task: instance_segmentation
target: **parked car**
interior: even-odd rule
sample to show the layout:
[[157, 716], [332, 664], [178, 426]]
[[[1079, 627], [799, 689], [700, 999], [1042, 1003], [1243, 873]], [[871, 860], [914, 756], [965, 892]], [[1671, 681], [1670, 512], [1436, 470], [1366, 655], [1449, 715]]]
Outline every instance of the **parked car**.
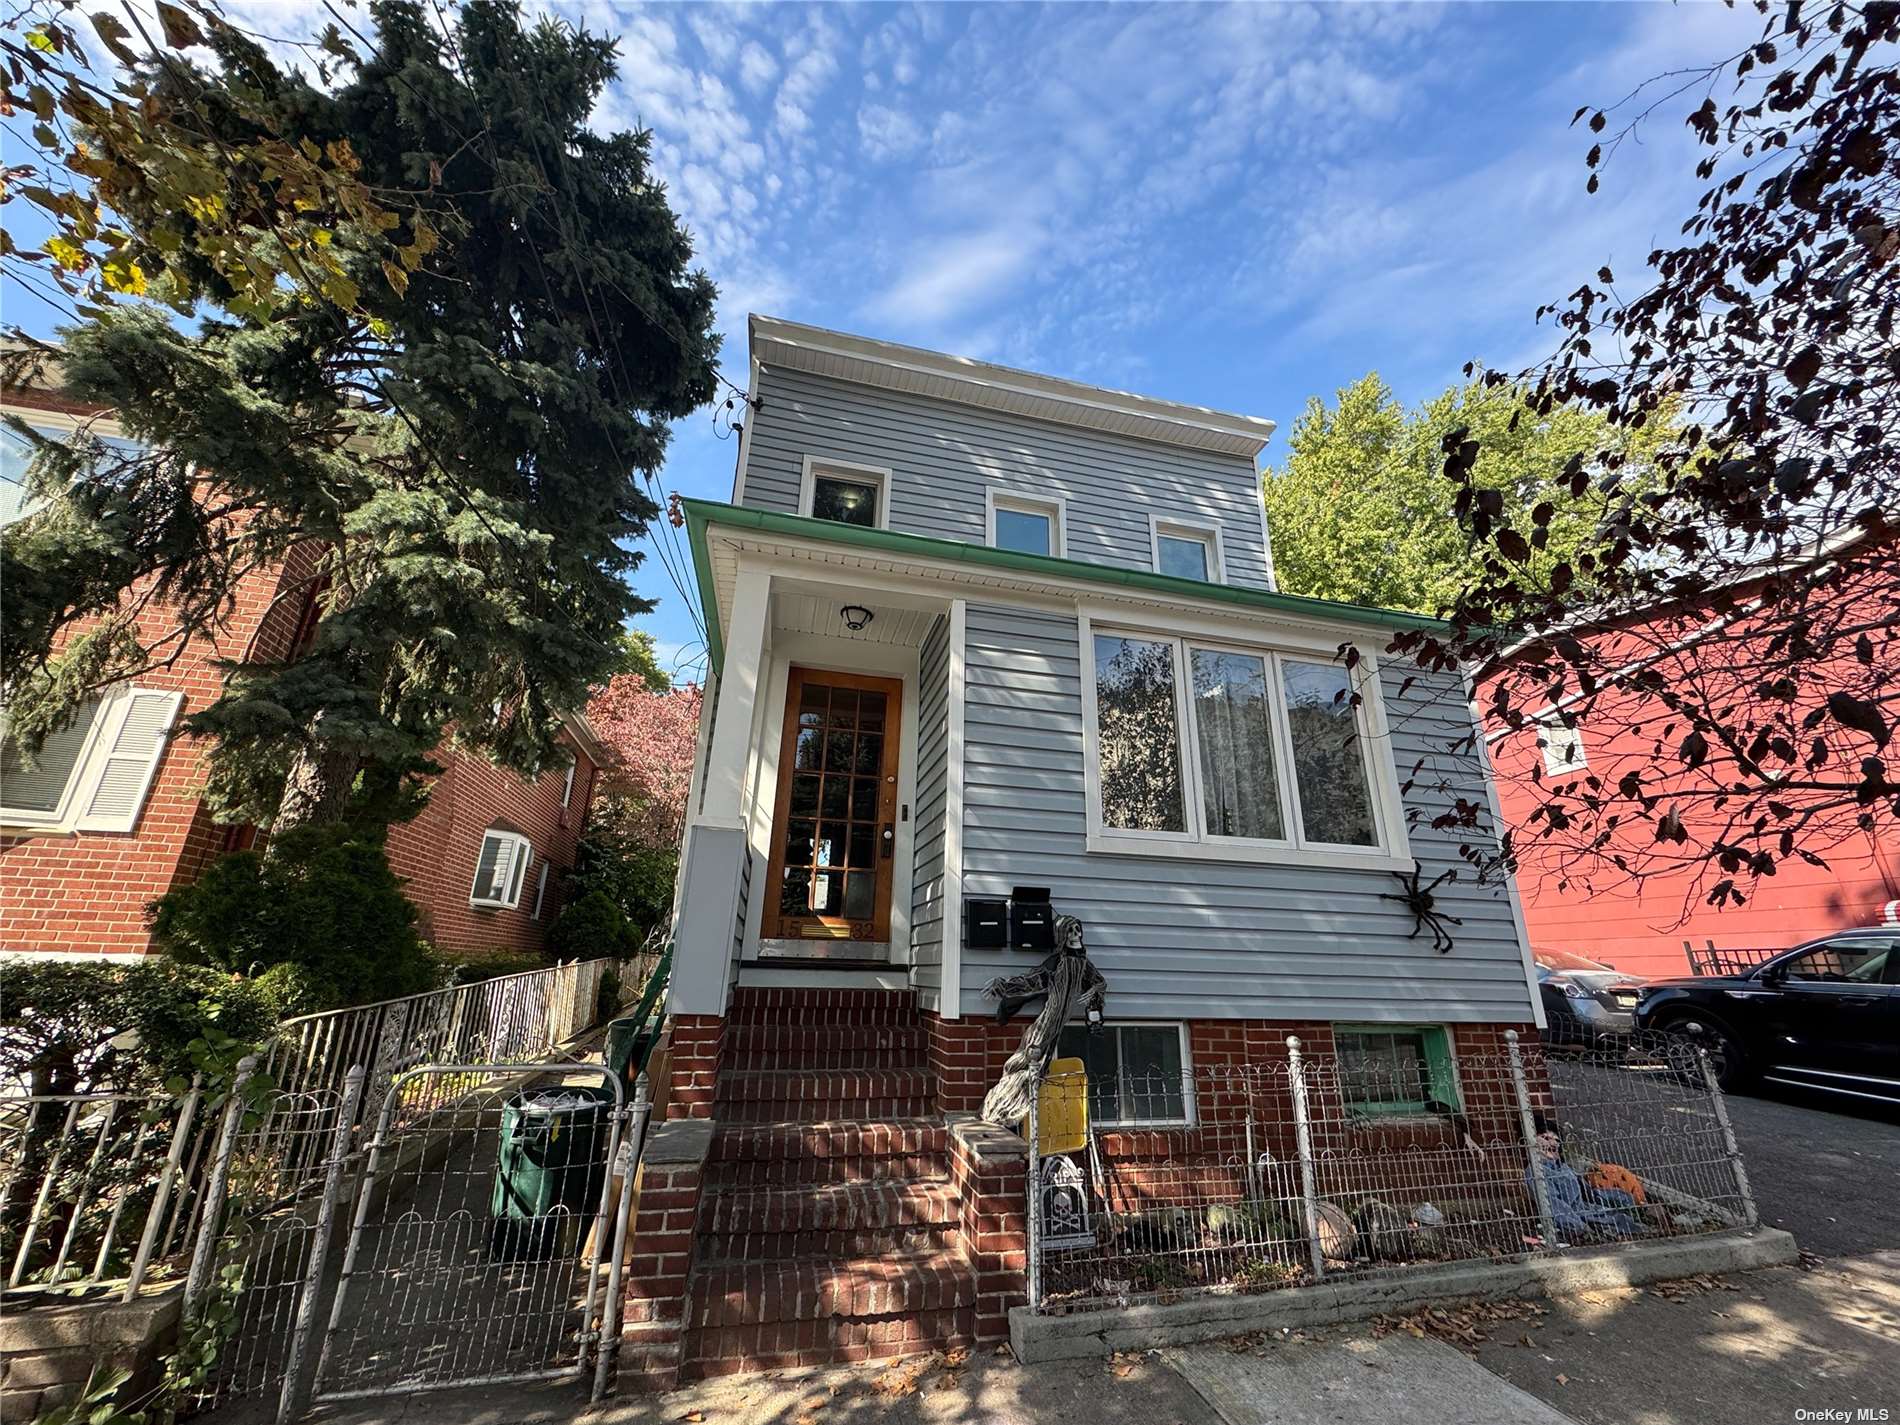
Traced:
[[1546, 1020], [1545, 1039], [1547, 1043], [1591, 1046], [1628, 1037], [1633, 1031], [1633, 1014], [1644, 980], [1568, 951], [1532, 949]]
[[1858, 1098], [1900, 1101], [1900, 932], [1887, 928], [1840, 932], [1804, 943], [1740, 974], [1655, 981], [1644, 987], [1633, 1019], [1638, 1030], [1657, 1030], [1704, 1048], [1723, 1088], [1742, 1087], [1756, 1080], [1805, 1087]]

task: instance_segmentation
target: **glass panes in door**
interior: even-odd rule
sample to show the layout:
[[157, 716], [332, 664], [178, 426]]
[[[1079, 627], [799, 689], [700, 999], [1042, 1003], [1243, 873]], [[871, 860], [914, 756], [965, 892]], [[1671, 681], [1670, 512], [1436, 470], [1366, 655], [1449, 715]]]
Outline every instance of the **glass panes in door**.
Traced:
[[890, 698], [885, 692], [805, 682], [798, 695], [777, 912], [784, 917], [864, 922], [879, 918], [878, 883], [884, 829], [880, 816]]

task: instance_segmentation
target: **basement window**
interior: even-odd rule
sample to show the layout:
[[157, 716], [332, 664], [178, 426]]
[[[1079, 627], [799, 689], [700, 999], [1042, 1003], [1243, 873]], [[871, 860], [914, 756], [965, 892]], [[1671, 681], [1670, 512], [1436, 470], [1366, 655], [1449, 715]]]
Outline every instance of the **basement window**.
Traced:
[[1334, 1034], [1343, 1097], [1348, 1114], [1368, 1117], [1440, 1115], [1459, 1109], [1459, 1097], [1449, 1033], [1443, 1026], [1337, 1025]]
[[471, 907], [508, 910], [518, 907], [527, 871], [533, 856], [531, 845], [524, 837], [510, 831], [491, 829], [484, 834], [470, 898]]
[[1108, 1024], [1092, 1034], [1083, 1024], [1064, 1027], [1058, 1040], [1058, 1056], [1083, 1059], [1088, 1077], [1090, 1122], [1104, 1126], [1185, 1126], [1192, 1122], [1185, 1026], [1179, 1023]]

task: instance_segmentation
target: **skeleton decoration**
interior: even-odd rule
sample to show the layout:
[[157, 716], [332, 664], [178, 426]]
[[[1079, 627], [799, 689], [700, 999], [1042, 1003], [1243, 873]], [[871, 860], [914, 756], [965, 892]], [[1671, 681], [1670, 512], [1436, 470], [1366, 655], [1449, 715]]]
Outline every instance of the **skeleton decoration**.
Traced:
[[1025, 1031], [1021, 1045], [1007, 1062], [999, 1082], [987, 1094], [980, 1115], [985, 1121], [1011, 1129], [1022, 1121], [1054, 1054], [1062, 1027], [1079, 1012], [1092, 1026], [1100, 1023], [1106, 990], [1105, 979], [1086, 957], [1081, 923], [1074, 916], [1060, 915], [1055, 922], [1056, 952], [1027, 974], [996, 978], [984, 987], [984, 994], [999, 1001], [998, 1022], [1005, 1022], [1027, 1002], [1039, 996], [1047, 996], [1041, 1010]]
[[1083, 1171], [1070, 1156], [1056, 1155], [1042, 1161], [1039, 1172], [1039, 1185], [1042, 1230], [1040, 1241], [1044, 1250], [1059, 1251], [1096, 1247], [1096, 1236], [1090, 1221], [1089, 1196]]
[[1417, 923], [1407, 939], [1415, 938], [1428, 927], [1432, 934], [1434, 949], [1441, 954], [1448, 953], [1455, 943], [1446, 925], [1462, 926], [1462, 919], [1436, 910], [1434, 893], [1441, 884], [1457, 879], [1457, 868], [1448, 869], [1425, 887], [1420, 885], [1421, 872], [1416, 864], [1410, 872], [1393, 872], [1403, 889], [1400, 894], [1384, 893], [1379, 898], [1402, 902], [1417, 918]]

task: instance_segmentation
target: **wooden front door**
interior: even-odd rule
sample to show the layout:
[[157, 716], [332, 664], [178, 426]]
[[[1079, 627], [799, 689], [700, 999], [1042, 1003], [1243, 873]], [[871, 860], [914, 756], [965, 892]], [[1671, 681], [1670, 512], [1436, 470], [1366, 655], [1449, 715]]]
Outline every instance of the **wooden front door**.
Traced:
[[894, 861], [902, 683], [896, 680], [791, 667], [780, 751], [774, 827], [761, 935], [766, 940], [871, 942], [880, 946], [873, 956], [888, 942]]

